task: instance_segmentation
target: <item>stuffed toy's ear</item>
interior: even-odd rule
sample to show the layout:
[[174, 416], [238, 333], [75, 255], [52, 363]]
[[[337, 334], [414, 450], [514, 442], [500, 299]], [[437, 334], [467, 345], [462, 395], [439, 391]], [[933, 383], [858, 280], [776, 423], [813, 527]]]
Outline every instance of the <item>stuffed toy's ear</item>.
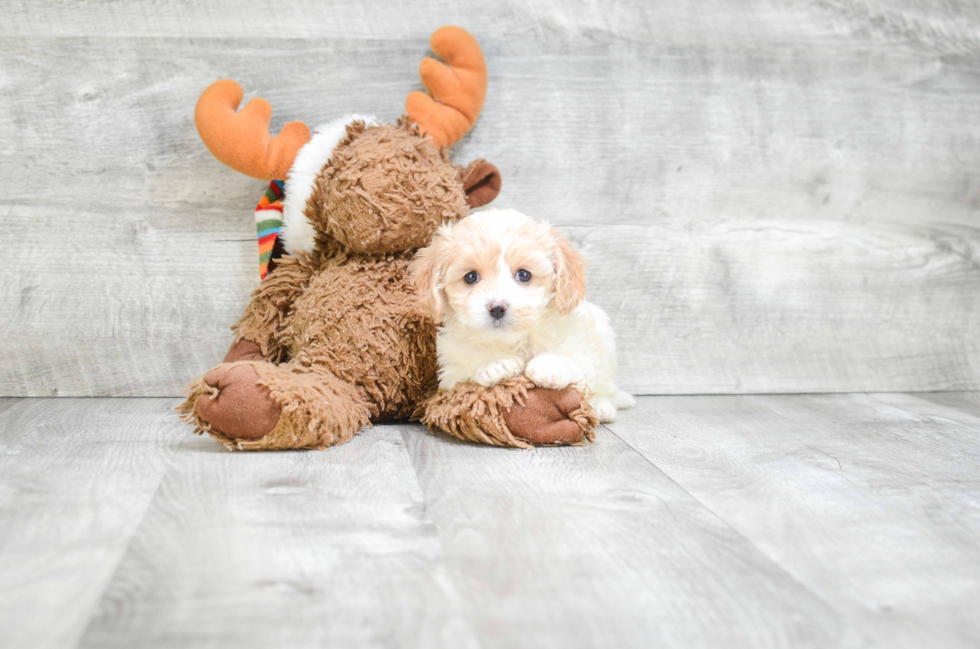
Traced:
[[555, 301], [560, 313], [566, 315], [572, 312], [586, 296], [586, 262], [579, 252], [573, 248], [566, 238], [556, 231], [552, 230], [553, 241], [551, 253], [551, 257], [555, 268]]
[[448, 234], [452, 226], [445, 225], [440, 227], [429, 246], [418, 251], [410, 266], [410, 270], [418, 297], [419, 303], [423, 313], [431, 317], [435, 324], [441, 324], [444, 314], [443, 284], [446, 264], [448, 260], [447, 255]]
[[461, 174], [467, 205], [472, 208], [480, 207], [488, 204], [496, 198], [502, 188], [502, 180], [499, 170], [492, 164], [482, 159], [471, 162], [465, 169], [461, 170]]

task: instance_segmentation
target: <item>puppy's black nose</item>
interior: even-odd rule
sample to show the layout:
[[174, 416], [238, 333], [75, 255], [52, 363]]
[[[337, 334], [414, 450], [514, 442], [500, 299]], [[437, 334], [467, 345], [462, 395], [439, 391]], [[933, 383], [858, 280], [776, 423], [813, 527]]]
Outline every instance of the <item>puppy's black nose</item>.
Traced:
[[508, 306], [500, 305], [489, 306], [488, 309], [492, 318], [499, 320], [504, 317]]

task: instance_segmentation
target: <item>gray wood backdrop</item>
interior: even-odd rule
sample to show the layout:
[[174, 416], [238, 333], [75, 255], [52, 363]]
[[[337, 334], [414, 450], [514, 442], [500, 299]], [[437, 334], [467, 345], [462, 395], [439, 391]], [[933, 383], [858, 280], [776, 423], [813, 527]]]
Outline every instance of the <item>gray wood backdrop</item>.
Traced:
[[275, 129], [290, 118], [316, 123], [355, 109], [395, 119], [409, 90], [420, 88], [416, 71], [431, 32], [442, 24], [460, 24], [478, 36], [489, 62], [490, 86], [484, 113], [474, 132], [457, 147], [457, 161], [486, 156], [501, 168], [506, 184], [498, 203], [550, 220], [565, 229], [591, 259], [590, 298], [608, 309], [620, 334], [621, 383], [636, 393], [696, 393], [980, 389], [980, 4], [970, 0], [633, 1], [448, 3], [427, 0], [399, 3], [258, 0], [102, 1], [7, 0], [0, 28], [0, 223], [4, 237], [0, 292], [0, 395], [178, 395], [186, 382], [219, 360], [231, 338], [228, 331], [257, 281], [252, 209], [264, 187], [214, 162], [196, 135], [191, 118], [196, 95], [213, 80], [229, 76], [272, 102]]

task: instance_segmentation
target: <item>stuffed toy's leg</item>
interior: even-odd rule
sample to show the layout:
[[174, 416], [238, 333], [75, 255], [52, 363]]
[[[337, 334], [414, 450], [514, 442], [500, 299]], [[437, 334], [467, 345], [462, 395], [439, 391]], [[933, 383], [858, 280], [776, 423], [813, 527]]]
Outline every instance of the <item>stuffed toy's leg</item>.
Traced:
[[373, 408], [361, 399], [356, 390], [324, 369], [298, 366], [291, 363], [278, 365], [265, 361], [244, 360], [219, 364], [189, 387], [187, 400], [178, 408], [183, 419], [195, 425], [196, 432], [207, 433], [232, 450], [265, 450], [321, 448], [347, 442], [361, 427], [368, 425]]
[[423, 423], [433, 430], [440, 430], [461, 439], [495, 445], [528, 448], [538, 445], [560, 445], [575, 444], [594, 440], [594, 430], [598, 421], [590, 406], [574, 388], [551, 390], [536, 387], [524, 376], [510, 379], [488, 389], [475, 383], [462, 383], [449, 390], [439, 391], [421, 404], [417, 413]]
[[277, 364], [286, 354], [278, 337], [285, 326], [289, 311], [296, 297], [302, 293], [320, 263], [313, 256], [302, 255], [283, 258], [274, 272], [265, 278], [253, 294], [243, 316], [233, 328], [239, 336], [221, 363], [189, 386], [187, 399], [177, 408], [183, 419], [194, 424], [197, 432], [207, 432], [231, 449], [248, 449], [320, 448], [346, 441], [366, 423], [370, 407], [360, 403], [351, 388], [328, 372], [285, 364]]

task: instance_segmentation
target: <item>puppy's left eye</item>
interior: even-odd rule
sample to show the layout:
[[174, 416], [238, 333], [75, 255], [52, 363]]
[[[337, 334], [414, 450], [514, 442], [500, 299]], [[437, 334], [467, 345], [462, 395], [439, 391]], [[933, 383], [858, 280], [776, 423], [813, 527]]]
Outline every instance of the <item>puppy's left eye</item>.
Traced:
[[530, 281], [531, 277], [531, 273], [524, 269], [519, 269], [515, 275], [516, 279], [520, 282], [526, 282]]

